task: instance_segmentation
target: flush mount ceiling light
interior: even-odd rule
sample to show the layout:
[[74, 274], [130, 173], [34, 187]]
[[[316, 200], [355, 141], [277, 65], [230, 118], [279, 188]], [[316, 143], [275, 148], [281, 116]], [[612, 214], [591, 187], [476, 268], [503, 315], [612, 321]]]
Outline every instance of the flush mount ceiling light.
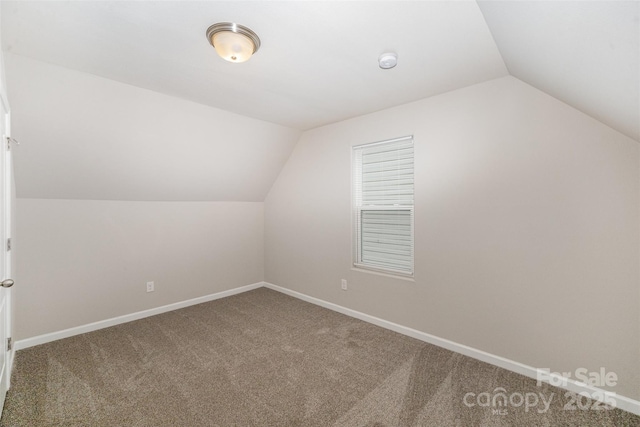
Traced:
[[389, 69], [395, 67], [397, 64], [397, 54], [395, 53], [389, 52], [391, 53], [384, 53], [379, 56], [379, 64], [380, 68], [385, 69]]
[[244, 26], [238, 24], [227, 22], [222, 22], [211, 25], [207, 30], [205, 35], [220, 57], [230, 62], [244, 62], [250, 59], [253, 54], [260, 48], [260, 39], [252, 30]]

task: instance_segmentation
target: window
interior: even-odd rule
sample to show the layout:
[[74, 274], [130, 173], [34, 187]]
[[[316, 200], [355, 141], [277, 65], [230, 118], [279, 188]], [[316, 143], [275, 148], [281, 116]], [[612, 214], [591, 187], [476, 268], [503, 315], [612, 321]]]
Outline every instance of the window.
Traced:
[[413, 275], [414, 259], [414, 238], [413, 234], [414, 214], [414, 152], [413, 137], [409, 136], [391, 140], [361, 145], [353, 147], [353, 175], [354, 245], [354, 266], [403, 275]]

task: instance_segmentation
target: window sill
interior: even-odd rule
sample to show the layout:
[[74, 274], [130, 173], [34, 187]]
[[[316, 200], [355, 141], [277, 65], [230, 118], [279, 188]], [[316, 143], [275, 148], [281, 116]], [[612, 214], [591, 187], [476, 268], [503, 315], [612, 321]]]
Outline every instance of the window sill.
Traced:
[[367, 267], [358, 265], [351, 266], [352, 271], [367, 273], [406, 281], [416, 283], [413, 275], [398, 273], [397, 274], [390, 272], [388, 272]]

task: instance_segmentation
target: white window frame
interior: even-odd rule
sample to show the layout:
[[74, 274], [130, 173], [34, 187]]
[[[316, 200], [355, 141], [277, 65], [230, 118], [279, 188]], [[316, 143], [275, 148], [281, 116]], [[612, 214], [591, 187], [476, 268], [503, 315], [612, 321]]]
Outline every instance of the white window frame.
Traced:
[[[408, 277], [412, 278], [414, 274], [415, 259], [414, 252], [415, 243], [414, 230], [414, 207], [415, 201], [411, 204], [395, 204], [391, 205], [387, 204], [363, 204], [362, 197], [362, 164], [357, 162], [360, 158], [357, 153], [371, 147], [382, 145], [391, 145], [395, 143], [413, 143], [413, 135], [371, 143], [356, 145], [352, 147], [352, 200], [353, 224], [352, 228], [353, 232], [353, 267], [360, 269], [403, 277]], [[362, 216], [364, 211], [408, 211], [410, 218], [410, 268], [401, 270], [379, 265], [373, 265], [363, 261], [362, 236]], [[415, 154], [414, 152], [413, 181], [414, 193], [411, 198], [413, 201], [415, 192]]]

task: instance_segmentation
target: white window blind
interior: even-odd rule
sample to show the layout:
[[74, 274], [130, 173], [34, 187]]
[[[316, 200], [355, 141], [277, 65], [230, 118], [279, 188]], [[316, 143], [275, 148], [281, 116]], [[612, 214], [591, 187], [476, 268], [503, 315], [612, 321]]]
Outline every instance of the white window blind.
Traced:
[[356, 146], [354, 148], [353, 165], [354, 177], [353, 181], [354, 211], [354, 257], [356, 266], [409, 275], [413, 275], [414, 257], [413, 219], [414, 209], [414, 149], [412, 136], [392, 140]]

